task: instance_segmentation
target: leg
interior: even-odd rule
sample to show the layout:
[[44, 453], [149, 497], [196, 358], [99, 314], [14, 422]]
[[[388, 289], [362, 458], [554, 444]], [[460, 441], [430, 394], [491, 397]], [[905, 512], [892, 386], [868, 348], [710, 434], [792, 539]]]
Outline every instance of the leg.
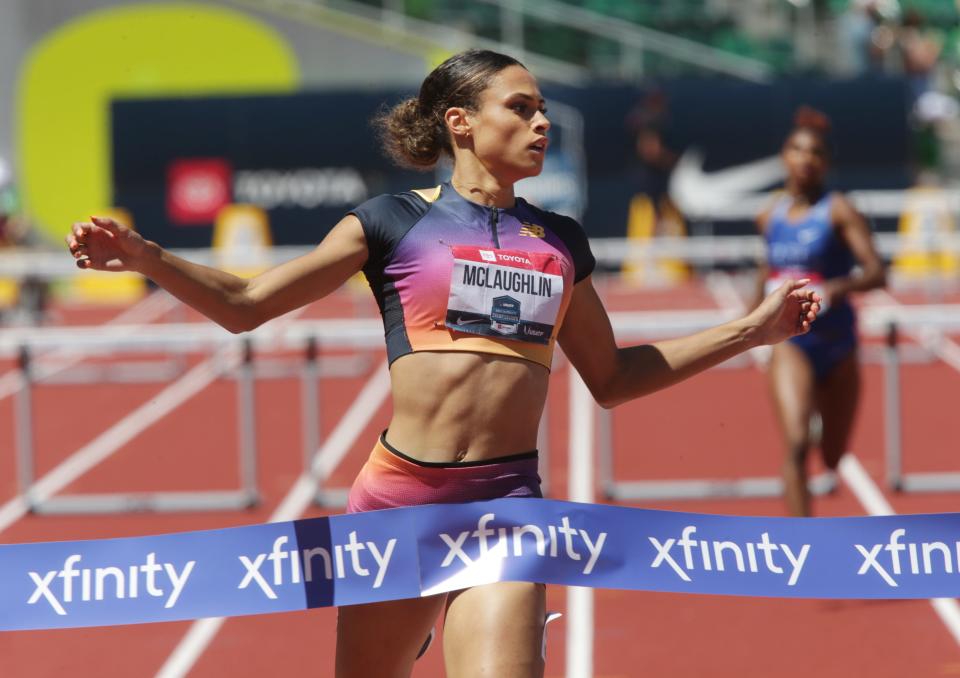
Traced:
[[544, 670], [544, 661], [541, 652], [545, 620], [545, 586], [541, 584], [505, 582], [471, 588], [449, 594], [444, 630], [444, 656], [448, 678], [464, 678], [494, 675], [498, 678], [542, 678]]
[[811, 512], [811, 504], [807, 481], [806, 459], [809, 446], [809, 424], [813, 403], [814, 377], [812, 367], [803, 351], [786, 341], [775, 346], [769, 368], [770, 384], [776, 410], [786, 444], [787, 452], [783, 468], [785, 498], [790, 515], [809, 516]]
[[336, 659], [336, 678], [407, 678], [411, 674], [416, 656], [444, 605], [445, 595], [341, 607], [338, 612]]
[[821, 451], [825, 465], [831, 470], [835, 470], [842, 455], [846, 450], [852, 428], [859, 399], [861, 380], [857, 352], [853, 352], [836, 365], [823, 382], [817, 385], [816, 393], [818, 406], [823, 424], [823, 431], [821, 439]]

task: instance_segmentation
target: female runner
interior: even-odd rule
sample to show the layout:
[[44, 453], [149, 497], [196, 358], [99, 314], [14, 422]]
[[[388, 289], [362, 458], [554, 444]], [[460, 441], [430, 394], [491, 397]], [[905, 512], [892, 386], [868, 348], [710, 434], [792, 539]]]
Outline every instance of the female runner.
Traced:
[[[787, 281], [747, 317], [686, 338], [618, 349], [604, 308], [590, 281], [594, 262], [584, 232], [575, 220], [540, 210], [514, 195], [514, 183], [542, 171], [550, 125], [537, 81], [515, 58], [487, 51], [469, 51], [451, 57], [426, 77], [417, 96], [401, 103], [379, 120], [387, 152], [404, 165], [428, 169], [444, 154], [455, 161], [451, 181], [436, 188], [375, 197], [346, 215], [312, 252], [247, 280], [182, 260], [108, 218], [74, 224], [67, 241], [81, 268], [137, 271], [231, 331], [242, 332], [332, 292], [357, 271], [364, 271], [382, 312], [391, 374], [393, 416], [350, 492], [349, 512], [435, 502], [460, 502], [506, 497], [540, 497], [536, 447], [538, 423], [545, 401], [553, 349], [557, 340], [600, 404], [609, 407], [675, 383], [747, 349], [807, 331], [816, 315], [818, 298], [799, 281]], [[444, 654], [448, 676], [541, 677], [544, 669], [541, 647], [545, 613], [545, 586], [527, 583], [498, 583], [427, 598], [344, 607], [339, 610], [336, 673], [340, 678], [409, 676], [418, 652], [441, 611], [445, 611]]]
[[844, 194], [827, 190], [824, 185], [829, 158], [826, 136], [830, 122], [822, 113], [803, 107], [796, 114], [795, 125], [783, 145], [782, 158], [788, 174], [784, 192], [774, 204], [758, 217], [757, 224], [767, 243], [767, 261], [761, 267], [758, 288], [774, 289], [785, 278], [798, 276], [810, 279], [812, 288], [822, 297], [820, 315], [810, 332], [792, 338], [773, 348], [769, 372], [771, 389], [786, 446], [786, 456], [783, 468], [786, 504], [791, 515], [811, 516], [811, 500], [807, 480], [807, 456], [811, 446], [810, 421], [815, 410], [821, 415], [820, 451], [826, 468], [835, 470], [848, 442], [859, 397], [860, 383], [855, 315], [849, 299], [851, 293], [881, 287], [885, 282], [884, 266], [875, 249], [869, 227]]

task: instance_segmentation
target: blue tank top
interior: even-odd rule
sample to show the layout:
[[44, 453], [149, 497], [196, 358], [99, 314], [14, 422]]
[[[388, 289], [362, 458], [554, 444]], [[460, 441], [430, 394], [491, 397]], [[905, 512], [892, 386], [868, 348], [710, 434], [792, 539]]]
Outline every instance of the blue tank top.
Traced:
[[806, 274], [823, 280], [848, 275], [855, 264], [855, 259], [845, 241], [837, 235], [831, 220], [832, 193], [828, 192], [799, 219], [792, 220], [787, 216], [793, 200], [788, 196], [782, 197], [775, 206], [768, 221], [765, 234], [768, 253], [768, 263], [772, 274], [794, 272]]
[[[769, 275], [767, 289], [775, 287], [785, 278], [807, 277], [811, 279], [810, 287], [824, 296], [819, 286], [825, 280], [849, 274], [856, 262], [852, 252], [833, 227], [831, 216], [832, 193], [828, 192], [799, 219], [789, 219], [788, 212], [793, 200], [788, 196], [781, 197], [774, 207], [767, 224], [765, 236], [768, 255]], [[829, 344], [849, 344], [856, 341], [855, 316], [852, 306], [846, 298], [833, 306], [822, 305], [820, 316], [813, 324], [810, 333], [792, 338], [791, 342], [802, 345], [817, 341]]]

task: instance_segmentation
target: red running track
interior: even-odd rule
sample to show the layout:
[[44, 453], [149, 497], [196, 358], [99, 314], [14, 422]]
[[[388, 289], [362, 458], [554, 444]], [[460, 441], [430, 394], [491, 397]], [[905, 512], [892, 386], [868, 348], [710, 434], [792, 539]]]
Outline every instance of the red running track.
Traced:
[[[702, 596], [599, 590], [595, 599], [595, 676], [599, 678], [713, 676], [884, 677], [960, 675], [960, 652], [956, 641], [926, 601], [821, 601]], [[613, 419], [617, 478], [632, 479], [776, 475], [781, 453], [763, 373], [755, 369], [717, 369], [671, 389], [619, 408]], [[65, 492], [236, 488], [234, 384], [215, 382], [65, 488]], [[130, 536], [266, 522], [300, 473], [298, 382], [286, 379], [257, 385], [261, 507], [243, 512], [61, 517], [28, 515], [0, 528], [3, 543]], [[122, 678], [156, 675], [192, 624], [179, 622], [133, 626], [0, 634], [0, 674], [5, 678], [77, 677]], [[192, 666], [189, 676], [332, 675], [335, 610], [321, 610], [228, 619]], [[43, 474], [161, 390], [164, 385], [39, 386], [36, 393], [38, 473]], [[953, 470], [956, 466], [955, 446], [950, 442], [960, 373], [939, 364], [904, 369], [904, 438], [906, 471]], [[875, 482], [883, 483], [881, 373], [877, 366], [865, 369], [865, 396], [850, 447]], [[566, 481], [566, 370], [559, 369], [550, 391], [549, 470], [554, 497], [563, 498]], [[653, 293], [609, 289], [610, 308], [708, 308], [714, 305], [707, 291], [697, 286]], [[779, 500], [706, 500], [644, 504], [654, 508], [742, 515], [783, 515]], [[0, 509], [16, 496], [12, 399], [0, 399]], [[369, 374], [322, 383], [322, 428], [329, 432], [365, 384]], [[346, 487], [389, 417], [385, 407], [373, 417], [329, 482]], [[955, 511], [956, 494], [885, 495], [898, 513]], [[816, 502], [819, 515], [864, 515], [864, 508], [846, 486]], [[550, 626], [547, 677], [564, 676], [565, 623], [563, 618]], [[308, 310], [308, 316], [368, 314], [376, 310], [336, 298]], [[443, 676], [441, 653], [436, 645], [417, 666], [415, 677]], [[562, 587], [549, 588], [548, 608], [563, 611], [566, 603]], [[0, 376], [13, 365], [0, 363]], [[314, 507], [305, 516], [323, 515]]]

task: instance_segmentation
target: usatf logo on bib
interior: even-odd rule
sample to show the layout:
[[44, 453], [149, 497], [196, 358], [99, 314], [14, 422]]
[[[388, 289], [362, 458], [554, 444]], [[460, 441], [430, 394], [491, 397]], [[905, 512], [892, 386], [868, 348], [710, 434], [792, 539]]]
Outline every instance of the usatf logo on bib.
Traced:
[[459, 332], [545, 344], [549, 343], [560, 308], [563, 295], [563, 280], [559, 259], [553, 254], [483, 248], [472, 246], [452, 246], [454, 260], [445, 326]]

